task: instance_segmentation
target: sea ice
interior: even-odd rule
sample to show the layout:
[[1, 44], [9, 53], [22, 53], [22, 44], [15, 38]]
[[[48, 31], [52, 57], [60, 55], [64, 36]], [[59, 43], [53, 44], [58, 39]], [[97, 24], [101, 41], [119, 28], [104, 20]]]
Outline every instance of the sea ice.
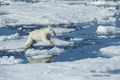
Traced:
[[82, 41], [84, 39], [82, 38], [71, 38], [70, 41]]
[[19, 39], [20, 38], [19, 33], [15, 33], [15, 34], [7, 36], [0, 36], [0, 41], [12, 40]]
[[107, 19], [98, 19], [98, 24], [110, 24], [115, 25], [116, 23], [116, 18], [110, 17]]
[[120, 28], [118, 28], [114, 26], [98, 26], [97, 30], [96, 31], [98, 35], [98, 37], [103, 38], [112, 37], [110, 38], [117, 36], [115, 35], [119, 35], [120, 33]]
[[[117, 10], [115, 9], [107, 9], [100, 7], [89, 5], [82, 5], [84, 4], [78, 5], [70, 5], [63, 2], [62, 3], [58, 2], [43, 2], [37, 3], [31, 4], [33, 3], [17, 2], [13, 2], [6, 6], [1, 6], [0, 12], [1, 11], [3, 11], [9, 14], [1, 15], [0, 15], [2, 22], [0, 22], [0, 24], [11, 25], [29, 25], [33, 24], [42, 25], [58, 25], [63, 24], [68, 25], [72, 23], [76, 24], [81, 23], [88, 23], [88, 22], [92, 23], [97, 21], [106, 23], [106, 21], [104, 21], [104, 18], [108, 19], [107, 22], [115, 23], [116, 20], [114, 19], [111, 20], [110, 17], [114, 16], [116, 14]], [[95, 11], [97, 12], [94, 12]]]
[[103, 55], [104, 54], [112, 56], [120, 56], [120, 46], [110, 46], [102, 48], [101, 47], [100, 51]]
[[[5, 80], [9, 80], [7, 79], [14, 80], [12, 79], [21, 80], [36, 80], [40, 79], [49, 80], [74, 80], [89, 80], [97, 80], [95, 79], [101, 80], [101, 77], [94, 77], [91, 75], [103, 75], [102, 80], [107, 80], [105, 79], [114, 80], [119, 80], [120, 77], [118, 73], [117, 75], [107, 73], [108, 70], [113, 70], [120, 69], [120, 64], [118, 62], [120, 59], [119, 57], [115, 56], [116, 57], [108, 58], [99, 58], [101, 57], [95, 58], [91, 58], [79, 60], [71, 62], [61, 62], [45, 64], [22, 64], [10, 66], [0, 66], [0, 79]], [[105, 75], [110, 75], [110, 77], [106, 77]], [[15, 75], [18, 74], [20, 75]]]
[[[24, 50], [25, 49], [25, 45], [24, 47], [26, 40], [27, 42], [27, 38], [25, 37], [23, 38], [22, 38], [18, 40], [10, 40], [4, 41], [0, 41], [0, 46], [1, 44], [0, 49], [1, 50], [7, 50], [10, 51], [8, 50], [12, 51], [11, 50], [15, 51]], [[53, 38], [55, 42], [56, 45], [59, 46], [69, 46], [74, 45], [74, 42], [70, 42], [62, 40], [55, 38]], [[41, 41], [36, 44], [34, 45], [37, 46], [41, 46], [44, 47], [42, 46], [47, 45]], [[12, 47], [11, 48], [11, 46], [12, 46]]]
[[61, 28], [57, 27], [52, 29], [56, 32], [57, 35], [62, 35], [62, 34], [74, 32], [76, 30], [73, 28]]
[[120, 21], [120, 17], [118, 20]]
[[119, 0], [118, 2], [110, 1], [94, 1], [87, 3], [88, 4], [100, 6], [116, 6], [120, 5], [120, 4]]
[[2, 56], [4, 57], [0, 58], [0, 65], [12, 65], [22, 63], [23, 60], [21, 59], [16, 59], [12, 56], [8, 57], [9, 56]]
[[[53, 61], [54, 56], [57, 56], [62, 53], [65, 53], [65, 50], [64, 49], [60, 49], [60, 48], [55, 47], [49, 50], [45, 49], [44, 50], [34, 49], [28, 49], [26, 52], [26, 56], [28, 60], [32, 63], [36, 63], [37, 62], [38, 63], [42, 63], [51, 62], [52, 59]], [[44, 62], [44, 60], [45, 60], [45, 61]], [[47, 61], [46, 62], [46, 60], [47, 60]], [[42, 61], [43, 62], [41, 62], [41, 61]]]

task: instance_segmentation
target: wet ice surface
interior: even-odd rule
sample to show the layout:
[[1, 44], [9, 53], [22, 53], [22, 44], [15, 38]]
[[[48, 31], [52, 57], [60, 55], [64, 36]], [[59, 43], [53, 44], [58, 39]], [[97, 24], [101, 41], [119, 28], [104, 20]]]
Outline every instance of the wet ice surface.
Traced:
[[[93, 73], [111, 74], [119, 74], [120, 72], [119, 68], [120, 68], [119, 60], [120, 52], [119, 48], [120, 48], [119, 43], [120, 45], [120, 31], [119, 10], [116, 9], [116, 7], [105, 7], [105, 11], [104, 9], [102, 13], [101, 12], [102, 18], [100, 16], [92, 19], [92, 23], [88, 21], [89, 22], [84, 22], [80, 24], [67, 25], [51, 26], [55, 31], [57, 35], [57, 36], [53, 37], [54, 40], [57, 46], [58, 47], [52, 47], [54, 46], [47, 45], [42, 42], [40, 42], [34, 45], [35, 46], [28, 49], [25, 49], [24, 45], [27, 39], [28, 33], [36, 29], [41, 29], [47, 27], [47, 26], [43, 27], [36, 24], [32, 25], [27, 25], [29, 24], [23, 25], [15, 25], [17, 26], [8, 25], [5, 27], [3, 27], [5, 24], [3, 20], [0, 25], [4, 28], [0, 28], [0, 62], [1, 68], [3, 68], [7, 71], [0, 70], [3, 74], [0, 74], [0, 78], [4, 80], [4, 76], [8, 76], [6, 79], [9, 78], [10, 70], [15, 74], [16, 70], [21, 73], [20, 75], [22, 76], [23, 72], [22, 73], [19, 69], [18, 71], [17, 68], [21, 68], [23, 71], [26, 70], [27, 69], [26, 75], [31, 75], [32, 71], [34, 70], [30, 69], [34, 67], [35, 71], [34, 72], [39, 74], [43, 73], [44, 75], [40, 77], [42, 78], [47, 75], [48, 77], [45, 79], [47, 80], [51, 79], [50, 75], [56, 75], [58, 77], [53, 77], [55, 78], [60, 77], [55, 74], [61, 72], [64, 74], [60, 73], [60, 74], [64, 79], [62, 80], [65, 80], [65, 76], [64, 78], [63, 75], [67, 74], [73, 75], [71, 76], [68, 75], [67, 78], [69, 78], [69, 80], [74, 78], [87, 80], [89, 78], [94, 80], [93, 77], [87, 76]], [[28, 64], [31, 63], [51, 63], [49, 64], [39, 64], [33, 65], [35, 64]], [[102, 14], [105, 13], [106, 12], [105, 16], [109, 11], [109, 9], [111, 13], [106, 17]], [[31, 77], [27, 78], [25, 76], [20, 78], [22, 79], [26, 79], [25, 78], [28, 80], [32, 78]], [[116, 80], [120, 77], [117, 76], [113, 77], [115, 76], [112, 75], [111, 80], [116, 77]], [[8, 67], [2, 65], [13, 65], [8, 70]], [[10, 19], [5, 22], [9, 21], [13, 24], [14, 22], [15, 21]], [[15, 78], [19, 80], [19, 78], [15, 76], [12, 76], [11, 79]], [[81, 77], [75, 77], [74, 72], [76, 76], [80, 76], [77, 74], [81, 74]], [[38, 79], [36, 74], [33, 78]], [[92, 8], [99, 9], [99, 6], [98, 8], [91, 6]], [[8, 15], [6, 14], [1, 13], [3, 19], [3, 15]], [[39, 68], [43, 68], [39, 70], [41, 71], [39, 72], [38, 72]], [[87, 75], [83, 75], [82, 73], [86, 74], [87, 72]], [[71, 4], [74, 5], [80, 5], [78, 4]], [[67, 21], [70, 19], [66, 19]], [[73, 17], [68, 16], [71, 18]], [[88, 18], [86, 17], [87, 18], [82, 18], [84, 19]], [[73, 21], [74, 19], [70, 20]], [[83, 4], [82, 7], [84, 6]], [[50, 19], [49, 17], [48, 20]], [[78, 21], [80, 20], [75, 20]], [[8, 73], [6, 72], [9, 71]]]

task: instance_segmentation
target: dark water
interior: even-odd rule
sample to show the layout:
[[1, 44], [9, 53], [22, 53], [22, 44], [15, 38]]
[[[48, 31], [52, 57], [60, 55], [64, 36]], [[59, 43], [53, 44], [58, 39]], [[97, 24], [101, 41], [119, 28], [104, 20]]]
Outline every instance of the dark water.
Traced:
[[[117, 37], [113, 38], [104, 38], [102, 39], [98, 38], [96, 33], [97, 27], [101, 25], [106, 26], [115, 26], [119, 28], [120, 26], [120, 21], [117, 19], [120, 18], [120, 15], [116, 15], [113, 17], [115, 17], [117, 21], [116, 20], [116, 25], [108, 24], [98, 24], [97, 21], [94, 25], [88, 24], [81, 24], [75, 25], [80, 28], [79, 30], [75, 29], [77, 30], [73, 33], [64, 35], [62, 38], [65, 40], [65, 39], [69, 39], [75, 37], [79, 38], [83, 38], [84, 40], [80, 42], [75, 42], [75, 43], [74, 47], [72, 47], [65, 49], [69, 52], [68, 53], [59, 55], [57, 58], [55, 58], [53, 62], [62, 61], [62, 62], [67, 61], [72, 61], [88, 58], [94, 58], [101, 57], [108, 58], [112, 57], [108, 55], [104, 55], [99, 52], [99, 48], [100, 49], [104, 47], [107, 47], [113, 45], [120, 45], [118, 44], [110, 44], [113, 42], [118, 42], [120, 40], [120, 36], [118, 35]], [[90, 26], [90, 27], [85, 29], [81, 27], [83, 27], [84, 26]], [[118, 6], [115, 8], [119, 10], [119, 6]]]
[[105, 73], [116, 74], [120, 74], [120, 69], [117, 69], [113, 70], [109, 70]]

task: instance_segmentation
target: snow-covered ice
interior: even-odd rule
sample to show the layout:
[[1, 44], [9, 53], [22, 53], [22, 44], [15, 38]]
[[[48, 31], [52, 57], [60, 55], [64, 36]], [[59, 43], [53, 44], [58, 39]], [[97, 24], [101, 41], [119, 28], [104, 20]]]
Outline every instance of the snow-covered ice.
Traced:
[[112, 56], [120, 56], [120, 46], [110, 46], [102, 48], [101, 47], [100, 51], [103, 55], [104, 54]]
[[21, 62], [24, 60], [20, 59], [15, 59], [14, 56], [9, 56], [11, 57], [6, 56], [2, 56], [4, 57], [0, 58], [0, 65], [11, 65], [23, 63]]
[[118, 20], [120, 21], [120, 17]]
[[84, 26], [81, 28], [85, 28], [83, 29], [88, 28], [91, 26]]
[[70, 41], [82, 41], [84, 39], [82, 38], [71, 38]]
[[[14, 40], [1, 41], [0, 44], [1, 45], [3, 46], [0, 46], [0, 50], [9, 50], [7, 51], [11, 50], [16, 51], [20, 49], [21, 51], [21, 49], [24, 50], [25, 49], [25, 45], [24, 47], [26, 40], [27, 42], [27, 38], [22, 38], [24, 39]], [[58, 39], [54, 38], [54, 40], [57, 46], [69, 46], [74, 45], [74, 42], [69, 42]], [[37, 46], [42, 46], [47, 45], [41, 41], [36, 44], [34, 45]], [[12, 47], [11, 48], [11, 46], [12, 46]]]
[[98, 24], [110, 24], [115, 25], [116, 19], [117, 18], [110, 17], [107, 19], [102, 19], [104, 20], [98, 19]]
[[88, 4], [100, 6], [120, 6], [120, 1], [116, 2], [112, 1], [95, 1], [93, 2], [93, 1], [86, 4]]
[[20, 49], [24, 49], [24, 45], [26, 41], [26, 39], [21, 39], [17, 40], [13, 40], [1, 41], [0, 44], [1, 45], [3, 46], [0, 46], [0, 50], [9, 50], [7, 51], [12, 50], [16, 51]]
[[20, 38], [19, 33], [15, 33], [15, 34], [7, 36], [0, 36], [0, 41], [11, 40], [19, 39]]
[[76, 30], [73, 28], [68, 29], [70, 28], [62, 28], [56, 27], [58, 28], [53, 28], [53, 29], [56, 33], [58, 35], [62, 35], [62, 34], [74, 32]]
[[114, 26], [98, 26], [97, 31], [96, 30], [97, 34], [117, 34], [119, 29], [120, 28], [118, 28]]
[[[105, 23], [109, 22], [110, 23], [115, 23], [116, 20], [112, 18], [112, 19], [110, 18], [114, 16], [117, 10], [115, 9], [105, 9], [101, 7], [98, 7], [90, 5], [71, 5], [63, 3], [55, 2], [47, 2], [33, 3], [35, 4], [29, 3], [29, 4], [24, 2], [20, 2], [14, 3], [14, 2], [7, 6], [1, 6], [0, 11], [3, 11], [9, 14], [5, 15], [1, 15], [0, 22], [1, 20], [0, 24], [11, 25], [20, 25], [18, 24], [25, 25], [25, 24], [28, 25], [34, 24], [41, 25], [55, 25], [64, 24], [68, 24], [75, 23], [73, 24], [79, 23], [83, 23], [94, 22], [98, 21], [101, 22], [101, 21]], [[109, 20], [104, 20], [107, 19]], [[97, 12], [94, 12], [95, 11]]]
[[64, 49], [60, 49], [56, 47], [53, 48], [49, 50], [44, 49], [46, 50], [39, 50], [35, 49], [37, 50], [33, 49], [29, 49], [26, 51], [26, 55], [29, 56], [44, 55], [59, 55], [60, 53], [64, 53], [66, 51]]
[[110, 38], [117, 36], [115, 35], [119, 35], [120, 33], [120, 28], [118, 28], [114, 26], [98, 26], [96, 31], [98, 35], [98, 37], [103, 38], [112, 37]]
[[[51, 57], [60, 55], [61, 53], [65, 53], [65, 50], [64, 49], [60, 49], [60, 48], [55, 47], [49, 50], [46, 49], [42, 50], [34, 49], [29, 49], [25, 52], [26, 54], [27, 59], [32, 63], [35, 63], [36, 62], [37, 64], [39, 61], [39, 64], [41, 59], [43, 63], [46, 63], [45, 61], [43, 62], [43, 59], [45, 59], [45, 60], [51, 58]], [[50, 59], [50, 60], [51, 60], [52, 59]], [[48, 60], [48, 62], [49, 62], [49, 61]], [[34, 62], [33, 62], [33, 61], [34, 61]]]
[[55, 42], [57, 46], [70, 46], [74, 45], [74, 42], [71, 42], [58, 39], [54, 39]]
[[[10, 67], [6, 66], [0, 66], [0, 74], [1, 72], [0, 77], [0, 79], [3, 80], [9, 80], [7, 79], [11, 80], [15, 79], [20, 80], [34, 80], [32, 79], [36, 80], [40, 79], [47, 80], [74, 80], [72, 79], [77, 80], [94, 80], [98, 79], [96, 80], [101, 80], [101, 79], [102, 78], [102, 80], [106, 80], [106, 79], [113, 80], [113, 79], [115, 80], [119, 80], [119, 74], [115, 75], [116, 74], [108, 74], [105, 72], [112, 70], [110, 71], [118, 69], [119, 71], [120, 67], [118, 61], [120, 61], [120, 58], [118, 57], [114, 57], [109, 59], [106, 58], [86, 59], [70, 62], [65, 62], [45, 64], [28, 64], [24, 65], [24, 64], [9, 66]], [[92, 76], [95, 75], [102, 75], [102, 77], [94, 77]], [[109, 75], [109, 77], [107, 77], [104, 75]], [[18, 74], [20, 75], [17, 75]]]

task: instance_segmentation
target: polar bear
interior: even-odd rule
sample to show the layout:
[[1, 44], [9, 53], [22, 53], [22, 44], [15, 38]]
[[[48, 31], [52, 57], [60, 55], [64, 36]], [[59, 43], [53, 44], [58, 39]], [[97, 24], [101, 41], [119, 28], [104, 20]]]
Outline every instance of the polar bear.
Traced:
[[32, 46], [38, 42], [38, 41], [42, 41], [47, 44], [50, 45], [56, 46], [56, 45], [53, 40], [51, 36], [52, 35], [54, 35], [55, 37], [56, 34], [54, 30], [49, 28], [45, 28], [47, 29], [36, 30], [32, 31], [29, 35], [26, 43], [25, 42], [25, 47], [28, 48], [31, 46]]

